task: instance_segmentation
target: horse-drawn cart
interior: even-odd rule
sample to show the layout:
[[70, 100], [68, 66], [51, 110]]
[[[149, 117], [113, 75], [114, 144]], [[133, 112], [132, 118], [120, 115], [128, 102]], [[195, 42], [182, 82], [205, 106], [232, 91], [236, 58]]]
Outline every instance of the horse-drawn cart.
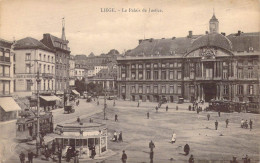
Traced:
[[74, 113], [75, 112], [75, 108], [74, 110], [72, 105], [67, 105], [69, 106], [65, 106], [64, 109], [64, 114], [66, 111], [69, 115], [69, 113]]

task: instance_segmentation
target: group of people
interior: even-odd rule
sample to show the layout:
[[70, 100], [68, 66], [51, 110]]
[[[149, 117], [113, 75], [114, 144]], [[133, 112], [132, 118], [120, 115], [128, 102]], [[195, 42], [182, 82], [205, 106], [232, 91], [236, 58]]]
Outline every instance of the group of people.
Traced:
[[[28, 163], [33, 163], [33, 159], [35, 155], [32, 151], [29, 151], [28, 154]], [[21, 163], [25, 163], [25, 159], [26, 157], [24, 153], [22, 151], [19, 156], [20, 160]]]
[[250, 120], [248, 124], [248, 121], [243, 119], [241, 121], [241, 128], [246, 128], [247, 130], [248, 126], [249, 125], [251, 131], [252, 129], [253, 122], [250, 118]]
[[[243, 159], [242, 157], [243, 162], [246, 163], [250, 163], [251, 161], [251, 160], [248, 156], [247, 154]], [[230, 163], [238, 163], [237, 159], [234, 155], [232, 160], [230, 160]]]
[[122, 133], [122, 131], [118, 132], [120, 133], [118, 135], [116, 131], [115, 130], [113, 136], [112, 141], [117, 142], [123, 142]]

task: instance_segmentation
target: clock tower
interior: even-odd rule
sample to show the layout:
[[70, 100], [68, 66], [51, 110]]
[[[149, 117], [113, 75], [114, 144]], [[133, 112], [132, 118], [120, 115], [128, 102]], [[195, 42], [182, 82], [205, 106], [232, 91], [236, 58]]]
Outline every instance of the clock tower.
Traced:
[[215, 13], [213, 13], [213, 15], [209, 22], [209, 25], [210, 33], [218, 33], [219, 31], [219, 22], [217, 18], [215, 17]]

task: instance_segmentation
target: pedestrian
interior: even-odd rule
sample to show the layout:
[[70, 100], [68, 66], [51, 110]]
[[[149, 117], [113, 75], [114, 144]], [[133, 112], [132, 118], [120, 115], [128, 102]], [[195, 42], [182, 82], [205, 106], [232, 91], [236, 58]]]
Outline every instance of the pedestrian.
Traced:
[[153, 151], [150, 151], [150, 163], [153, 163], [153, 159], [154, 153]]
[[229, 119], [226, 119], [225, 123], [226, 121], [226, 129], [228, 127]]
[[248, 156], [247, 154], [245, 158], [242, 158], [244, 162], [245, 163], [250, 163], [251, 160], [250, 159]]
[[99, 105], [99, 100], [97, 100], [97, 105]]
[[119, 115], [115, 114], [115, 122], [118, 121], [118, 116]]
[[156, 112], [158, 112], [158, 107], [156, 105], [155, 110], [156, 108]]
[[192, 154], [189, 159], [189, 163], [194, 163], [194, 158]]
[[250, 118], [249, 124], [250, 128], [250, 132], [252, 129], [252, 127], [253, 123], [251, 119]]
[[195, 107], [193, 105], [192, 110], [193, 111], [195, 111]]
[[151, 142], [149, 144], [150, 152], [151, 150], [152, 152], [155, 147], [155, 145], [151, 139]]
[[238, 163], [238, 160], [237, 162], [236, 157], [233, 157], [233, 160], [230, 161], [230, 163]]
[[140, 104], [138, 100], [138, 102], [137, 106], [138, 108]]
[[122, 142], [121, 141], [123, 142], [122, 133], [122, 132], [121, 130], [119, 134], [118, 141]]
[[124, 150], [123, 149], [123, 153], [121, 158], [122, 162], [122, 163], [126, 163], [127, 157], [127, 156]]
[[172, 144], [176, 142], [176, 135], [173, 131], [171, 142]]
[[95, 147], [95, 146], [93, 145], [91, 152], [91, 157], [93, 160], [96, 154]]
[[242, 118], [241, 123], [241, 128], [245, 127], [244, 126], [244, 122], [245, 122]]
[[76, 151], [74, 159], [74, 163], [79, 163], [79, 151]]
[[208, 122], [210, 118], [210, 114], [208, 112], [207, 116]]
[[186, 156], [189, 154], [190, 148], [188, 144], [187, 143], [184, 147], [184, 151]]
[[147, 112], [147, 119], [149, 119], [149, 112]]
[[25, 155], [22, 151], [19, 156], [20, 160], [21, 163], [24, 163], [25, 159]]
[[117, 132], [115, 130], [114, 135], [114, 139], [113, 139], [116, 143], [117, 141]]
[[220, 116], [220, 109], [218, 112], [219, 118]]
[[30, 151], [28, 154], [28, 159], [29, 163], [33, 163], [33, 156], [34, 156], [33, 152]]
[[168, 110], [168, 104], [166, 107], [166, 113]]
[[199, 108], [197, 108], [197, 114], [199, 114]]
[[191, 106], [190, 104], [188, 108], [189, 110], [190, 112], [191, 110]]
[[80, 103], [79, 98], [78, 100], [78, 106]]
[[80, 123], [80, 117], [78, 115], [77, 122]]
[[178, 104], [176, 107], [176, 110], [178, 110]]
[[59, 163], [61, 163], [62, 153], [60, 148], [58, 151], [58, 157]]
[[218, 121], [216, 119], [215, 124], [215, 128], [217, 131], [218, 125]]

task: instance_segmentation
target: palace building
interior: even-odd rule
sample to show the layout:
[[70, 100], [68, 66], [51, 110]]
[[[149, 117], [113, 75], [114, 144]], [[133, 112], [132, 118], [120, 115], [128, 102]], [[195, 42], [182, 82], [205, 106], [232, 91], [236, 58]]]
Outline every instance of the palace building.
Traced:
[[219, 22], [214, 13], [209, 22], [209, 32], [206, 31], [205, 35], [193, 35], [191, 30], [187, 36], [178, 38], [174, 37], [167, 39], [152, 39], [139, 40], [139, 45], [134, 49], [125, 54], [123, 57], [117, 58], [118, 66], [117, 79], [118, 85], [118, 96], [123, 99], [149, 101], [158, 101], [165, 98], [170, 102], [175, 102], [182, 98], [186, 101], [202, 100], [209, 101], [212, 99], [219, 100], [224, 100], [250, 102], [259, 102], [259, 95], [260, 91], [259, 84], [260, 66], [259, 61], [260, 49], [259, 44], [260, 32], [246, 33], [239, 31], [233, 34], [227, 35], [224, 33], [219, 33]]

